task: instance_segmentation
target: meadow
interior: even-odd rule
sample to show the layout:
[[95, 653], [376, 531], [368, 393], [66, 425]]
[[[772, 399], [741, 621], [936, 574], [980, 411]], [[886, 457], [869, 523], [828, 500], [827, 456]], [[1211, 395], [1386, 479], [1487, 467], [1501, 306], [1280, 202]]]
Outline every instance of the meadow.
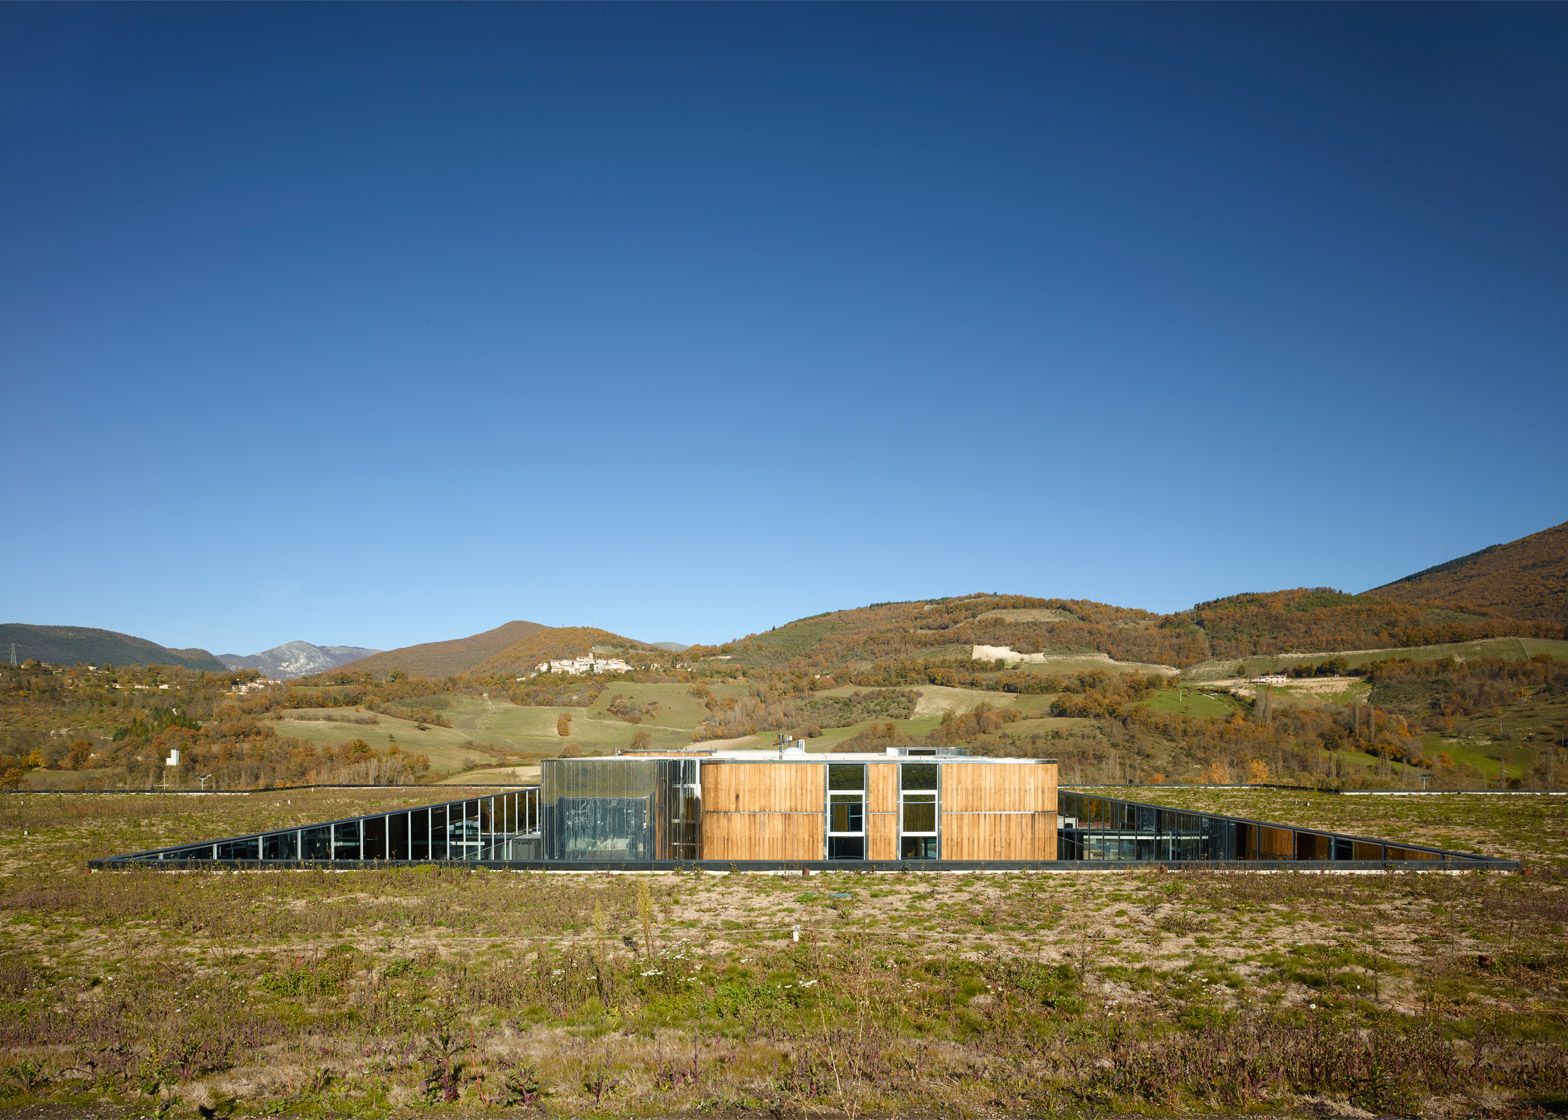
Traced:
[[11, 794], [0, 798], [0, 1105], [32, 1115], [718, 1115], [1173, 1115], [1178, 1114], [1534, 1116], [1568, 1109], [1568, 797], [1334, 797], [1273, 790], [1206, 791], [1138, 790], [1180, 804], [1518, 856], [1525, 873], [1365, 874], [1190, 872], [820, 875], [519, 873], [442, 868], [251, 872], [87, 872], [88, 857], [421, 801], [421, 791], [274, 791], [225, 796]]

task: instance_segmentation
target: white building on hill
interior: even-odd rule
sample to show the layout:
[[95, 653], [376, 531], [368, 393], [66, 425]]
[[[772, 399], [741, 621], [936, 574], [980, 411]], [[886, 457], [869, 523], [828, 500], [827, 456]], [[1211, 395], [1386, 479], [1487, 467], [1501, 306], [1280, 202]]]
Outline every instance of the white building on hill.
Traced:
[[559, 672], [574, 675], [580, 675], [600, 673], [622, 673], [631, 671], [632, 667], [621, 658], [596, 658], [590, 653], [589, 656], [548, 661], [537, 665], [537, 672]]

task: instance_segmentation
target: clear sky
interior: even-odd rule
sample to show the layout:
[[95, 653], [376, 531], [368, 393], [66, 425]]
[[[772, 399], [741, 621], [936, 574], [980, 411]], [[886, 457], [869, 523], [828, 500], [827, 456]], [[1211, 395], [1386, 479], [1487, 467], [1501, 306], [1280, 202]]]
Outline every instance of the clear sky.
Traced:
[[1568, 5], [1435, 5], [156, 6], [0, 5], [0, 369], [5, 475], [0, 620], [97, 626], [240, 654], [294, 639], [384, 647], [464, 635], [513, 619], [608, 628], [647, 640], [719, 641], [823, 610], [992, 589], [1168, 610], [1234, 592], [1306, 585], [1359, 590], [1568, 517]]

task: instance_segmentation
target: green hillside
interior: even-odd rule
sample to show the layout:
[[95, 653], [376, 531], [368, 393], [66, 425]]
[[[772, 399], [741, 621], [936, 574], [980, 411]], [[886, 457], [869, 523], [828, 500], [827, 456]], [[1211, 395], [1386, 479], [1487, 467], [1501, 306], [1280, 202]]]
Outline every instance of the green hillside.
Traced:
[[175, 665], [187, 668], [222, 672], [225, 667], [214, 655], [203, 649], [171, 649], [139, 637], [97, 628], [0, 623], [0, 658], [10, 661], [13, 642], [17, 659], [60, 665]]

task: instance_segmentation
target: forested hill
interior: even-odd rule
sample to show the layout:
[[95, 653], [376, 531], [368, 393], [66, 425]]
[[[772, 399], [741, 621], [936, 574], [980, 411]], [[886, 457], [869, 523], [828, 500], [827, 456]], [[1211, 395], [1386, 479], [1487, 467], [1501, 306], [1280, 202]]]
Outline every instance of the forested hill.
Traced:
[[9, 662], [14, 642], [17, 659], [60, 665], [86, 664], [122, 666], [164, 664], [211, 671], [223, 671], [224, 665], [205, 649], [170, 649], [143, 638], [97, 628], [0, 623], [0, 656]]
[[413, 676], [443, 677], [472, 671], [509, 646], [546, 627], [534, 622], [514, 620], [493, 629], [458, 639], [412, 645], [380, 653], [348, 663], [344, 667], [381, 676], [397, 671]]
[[1508, 543], [1495, 545], [1414, 574], [1366, 593], [1371, 596], [1408, 603], [1438, 604], [1521, 618], [1568, 624], [1568, 522]]
[[1238, 595], [1204, 603], [1173, 617], [1189, 620], [1201, 629], [1212, 657], [1236, 657], [1270, 653], [1335, 651], [1414, 646], [1496, 637], [1564, 637], [1564, 627], [1553, 622], [1508, 617], [1442, 607], [1391, 601], [1372, 593], [1352, 595], [1326, 587]]
[[1203, 660], [1209, 654], [1201, 633], [1191, 621], [1083, 600], [1042, 599], [1016, 595], [978, 594], [964, 597], [880, 604], [808, 617], [716, 647], [691, 647], [683, 658], [725, 657], [740, 667], [785, 668], [819, 671], [880, 661], [948, 656], [968, 659], [974, 645], [1005, 646], [1020, 653], [1076, 654], [1102, 652], [1118, 660], [1181, 665]]
[[538, 663], [546, 660], [587, 655], [591, 650], [645, 651], [666, 662], [670, 654], [605, 630], [586, 627], [550, 627], [528, 621], [512, 621], [494, 629], [464, 638], [399, 648], [346, 664], [345, 669], [380, 676], [399, 671], [410, 676], [441, 677], [473, 672], [522, 674], [533, 671]]
[[808, 617], [719, 646], [690, 648], [685, 659], [723, 658], [739, 668], [784, 669], [823, 672], [898, 660], [972, 657], [977, 646], [1005, 647], [1019, 654], [1073, 655], [1104, 654], [1115, 660], [1185, 667], [1209, 659], [1295, 651], [1333, 651], [1410, 646], [1504, 636], [1564, 637], [1566, 627], [1554, 622], [1406, 603], [1321, 588], [1238, 595], [1198, 605], [1187, 611], [1166, 615], [1081, 600], [1042, 599], [995, 594], [878, 605]]

